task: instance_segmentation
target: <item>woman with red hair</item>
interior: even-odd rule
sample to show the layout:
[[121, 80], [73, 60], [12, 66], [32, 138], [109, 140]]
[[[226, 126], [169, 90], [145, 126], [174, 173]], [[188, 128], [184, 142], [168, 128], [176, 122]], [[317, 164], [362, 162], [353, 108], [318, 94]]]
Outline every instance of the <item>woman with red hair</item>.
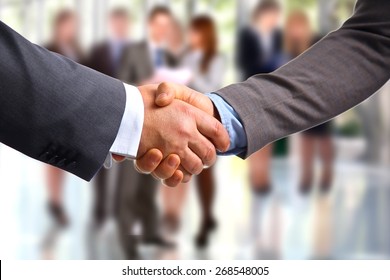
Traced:
[[[218, 42], [216, 26], [213, 19], [206, 15], [200, 15], [192, 19], [189, 27], [188, 50], [183, 58], [182, 66], [189, 69], [192, 73], [192, 77], [189, 86], [195, 90], [204, 93], [210, 93], [216, 90], [222, 86], [225, 69], [225, 58], [218, 51]], [[213, 204], [215, 192], [215, 187], [214, 168], [208, 168], [196, 177], [197, 188], [199, 196], [202, 211], [200, 229], [195, 239], [195, 243], [198, 248], [203, 248], [207, 246], [210, 232], [216, 228], [216, 222], [213, 213]], [[167, 190], [164, 196], [165, 206], [165, 220], [167, 224], [173, 225], [173, 228], [177, 228], [179, 223], [179, 217], [184, 199], [184, 193], [187, 188], [187, 184], [182, 184], [179, 188]]]

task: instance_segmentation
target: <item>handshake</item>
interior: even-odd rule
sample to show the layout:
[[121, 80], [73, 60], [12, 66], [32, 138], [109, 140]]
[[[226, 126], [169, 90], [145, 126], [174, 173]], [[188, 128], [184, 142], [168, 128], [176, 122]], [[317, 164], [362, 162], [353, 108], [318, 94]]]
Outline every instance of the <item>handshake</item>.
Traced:
[[[188, 182], [192, 176], [201, 173], [204, 168], [215, 164], [217, 151], [226, 152], [230, 145], [229, 135], [219, 120], [219, 115], [212, 102], [208, 97], [184, 86], [170, 83], [163, 83], [159, 85], [148, 85], [139, 87], [144, 103], [144, 121], [141, 139], [135, 164], [137, 170], [142, 173], [150, 173], [156, 178], [162, 180], [167, 186], [175, 186], [182, 182]], [[120, 161], [125, 158], [113, 155], [115, 160]]]

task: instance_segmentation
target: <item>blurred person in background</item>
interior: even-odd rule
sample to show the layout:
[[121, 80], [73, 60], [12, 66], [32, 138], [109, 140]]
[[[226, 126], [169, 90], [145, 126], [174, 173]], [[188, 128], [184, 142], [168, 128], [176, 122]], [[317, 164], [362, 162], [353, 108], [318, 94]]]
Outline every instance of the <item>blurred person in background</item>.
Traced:
[[[217, 32], [214, 20], [210, 17], [206, 15], [199, 15], [191, 20], [189, 30], [189, 51], [184, 56], [182, 65], [190, 70], [193, 75], [188, 86], [200, 92], [209, 93], [221, 87], [223, 83], [226, 66], [225, 56], [218, 52], [218, 39]], [[203, 248], [208, 245], [209, 235], [211, 231], [215, 229], [217, 224], [213, 212], [213, 205], [215, 193], [215, 187], [214, 167], [209, 167], [196, 177], [197, 188], [202, 211], [200, 227], [197, 235], [195, 239], [195, 243], [198, 248]], [[181, 200], [185, 198], [184, 191], [188, 188], [187, 184], [182, 184], [180, 187], [173, 190], [164, 190], [166, 199], [166, 221], [176, 227], [179, 223], [179, 217], [182, 204]], [[174, 195], [176, 199], [169, 196]]]
[[[170, 235], [177, 233], [180, 227], [180, 217], [187, 192], [188, 190], [189, 184], [182, 183], [178, 188], [172, 188], [162, 187], [161, 192], [162, 196], [163, 226], [164, 231]], [[180, 22], [176, 19], [171, 21], [171, 22], [167, 44], [167, 50], [172, 57], [173, 57], [179, 66], [182, 62], [187, 50], [187, 46], [185, 40], [185, 31], [183, 27]]]
[[[122, 59], [125, 47], [130, 44], [130, 39], [129, 35], [131, 27], [131, 17], [128, 11], [123, 8], [116, 8], [109, 13], [108, 27], [109, 29], [109, 36], [107, 40], [92, 47], [89, 58], [88, 65], [91, 68], [114, 78], [118, 78], [118, 73], [122, 63]], [[109, 200], [107, 199], [108, 189], [108, 178], [112, 171], [112, 169], [108, 169], [102, 168], [95, 177], [94, 182], [95, 197], [94, 198], [93, 214], [95, 225], [100, 228], [108, 214], [108, 208]], [[117, 199], [117, 193], [113, 196]], [[114, 187], [114, 192], [118, 191]]]
[[169, 31], [168, 34], [167, 46], [167, 50], [171, 56], [172, 56], [174, 61], [176, 61], [178, 65], [181, 64], [182, 59], [186, 52], [186, 46], [184, 29], [182, 25], [178, 19], [173, 19], [171, 22], [171, 26]]
[[129, 11], [124, 8], [116, 8], [111, 11], [109, 15], [108, 26], [109, 32], [109, 36], [107, 40], [92, 47], [90, 54], [88, 66], [109, 76], [117, 78], [121, 67], [124, 50], [131, 42], [131, 38], [129, 37], [132, 23]]
[[[178, 66], [179, 62], [171, 53], [168, 48], [169, 44], [168, 44], [172, 36], [172, 27], [175, 20], [172, 13], [168, 7], [164, 6], [156, 6], [150, 10], [147, 22], [147, 39], [141, 42], [134, 44], [125, 50], [124, 61], [120, 73], [120, 79], [135, 84], [145, 84], [153, 82], [160, 82], [156, 75], [162, 68], [173, 68]], [[169, 79], [171, 77], [164, 77]]]
[[[210, 16], [204, 15], [200, 15], [191, 20], [189, 32], [189, 44], [190, 50], [184, 59], [183, 64], [191, 70], [192, 74], [192, 78], [189, 86], [198, 92], [209, 93], [214, 91], [222, 86], [226, 67], [226, 63], [225, 58], [222, 54], [218, 52], [218, 36], [216, 26], [214, 21]], [[208, 245], [209, 233], [216, 228], [217, 224], [213, 212], [213, 205], [216, 185], [214, 173], [214, 166], [206, 169], [196, 177], [197, 188], [201, 207], [201, 218], [200, 227], [197, 235], [195, 241], [197, 247], [202, 248]]]
[[[130, 33], [132, 25], [132, 19], [130, 13], [126, 8], [118, 7], [109, 12], [108, 19], [108, 26], [109, 34], [106, 40], [93, 46], [90, 52], [88, 63], [88, 67], [117, 79], [123, 62], [124, 51], [131, 43]], [[101, 230], [103, 226], [110, 218], [118, 219], [118, 214], [119, 190], [117, 186], [118, 182], [111, 182], [110, 179], [119, 180], [116, 175], [115, 169], [111, 169], [101, 168], [93, 180], [94, 188], [94, 195], [92, 221], [92, 226], [94, 230]], [[90, 247], [91, 258], [97, 258], [95, 247], [98, 245], [92, 243]]]
[[[51, 40], [45, 47], [49, 50], [65, 56], [79, 63], [83, 63], [83, 55], [78, 38], [78, 33], [79, 23], [77, 14], [71, 10], [61, 10], [55, 16], [53, 24], [53, 31]], [[55, 167], [48, 165], [46, 168], [46, 175], [49, 197], [49, 211], [52, 217], [58, 226], [63, 227], [67, 226], [69, 221], [63, 204], [63, 190], [65, 178], [65, 172]]]
[[[245, 80], [256, 74], [267, 73], [272, 72], [282, 65], [283, 59], [283, 34], [280, 25], [282, 17], [282, 8], [279, 2], [274, 0], [261, 0], [255, 7], [252, 13], [251, 22], [250, 26], [243, 28], [238, 35], [236, 59], [242, 80]], [[264, 225], [268, 211], [268, 207], [272, 204], [268, 197], [271, 190], [271, 162], [273, 154], [285, 155], [287, 152], [287, 139], [281, 139], [274, 143], [268, 145], [252, 155], [249, 159], [249, 178], [251, 189], [253, 193], [251, 207], [251, 234], [256, 243], [255, 252], [261, 259], [264, 254], [273, 258], [277, 255], [278, 241], [273, 241], [271, 245], [264, 239], [268, 230], [271, 231], [271, 236], [277, 236], [271, 227]], [[270, 218], [276, 223], [275, 217]], [[271, 211], [272, 215], [277, 213]]]
[[[161, 190], [162, 198], [163, 224], [162, 222], [164, 232], [171, 236], [177, 233], [181, 224], [180, 220], [183, 206], [189, 185], [188, 183], [183, 183], [177, 188], [170, 188], [162, 187]], [[179, 69], [185, 69], [189, 72], [191, 76], [193, 75], [192, 71], [182, 62], [188, 50], [185, 38], [185, 31], [179, 20], [175, 18], [170, 22], [170, 27], [167, 34], [166, 51], [171, 58], [170, 61], [173, 62], [168, 67]]]
[[[259, 2], [253, 11], [251, 27], [247, 27], [240, 31], [238, 39], [237, 54], [236, 56], [239, 69], [242, 75], [244, 81], [253, 75], [258, 74], [271, 72], [277, 69], [281, 65], [282, 51], [282, 33], [279, 26], [282, 14], [282, 10], [279, 2], [272, 0], [265, 0]], [[249, 162], [249, 173], [251, 187], [255, 194], [262, 196], [268, 194], [271, 189], [270, 168], [272, 153], [274, 145], [270, 144], [250, 157]]]
[[[331, 122], [327, 122], [305, 131], [301, 133], [301, 149], [302, 172], [300, 184], [300, 192], [303, 194], [307, 194], [312, 188], [313, 183], [316, 149], [318, 148], [319, 155], [322, 162], [322, 175], [320, 183], [321, 192], [328, 192], [331, 186], [333, 175], [333, 167], [334, 149], [332, 141], [331, 128]], [[294, 59], [309, 48], [316, 40], [311, 27], [310, 20], [304, 11], [295, 11], [289, 15], [286, 22], [284, 38], [286, 55], [288, 60]]]
[[243, 81], [254, 75], [261, 73], [266, 73], [274, 71], [278, 67], [280, 66], [280, 58], [282, 51], [282, 46], [283, 42], [282, 33], [279, 27], [282, 11], [279, 2], [272, 0], [263, 0], [258, 3], [253, 12], [250, 26], [245, 27], [241, 30], [239, 32], [237, 40], [237, 49], [236, 58], [238, 67]]
[[[164, 239], [161, 233], [159, 211], [157, 203], [157, 190], [158, 182], [150, 175], [144, 174], [140, 174], [135, 170], [133, 162], [129, 161], [125, 161], [118, 166], [118, 176], [116, 184], [119, 193], [118, 208], [118, 213], [120, 233], [123, 247], [127, 258], [138, 258], [138, 246], [139, 242], [147, 244], [156, 245], [165, 248], [171, 248], [174, 244]], [[167, 46], [171, 28], [174, 18], [171, 11], [166, 6], [156, 6], [150, 11], [147, 24], [148, 38], [144, 41], [131, 44], [125, 48], [119, 74], [121, 80], [134, 85], [140, 85], [149, 82], [153, 77], [158, 69], [165, 67], [175, 67], [179, 62], [167, 51]], [[142, 236], [140, 241], [136, 235]], [[136, 232], [139, 227], [140, 232]]]

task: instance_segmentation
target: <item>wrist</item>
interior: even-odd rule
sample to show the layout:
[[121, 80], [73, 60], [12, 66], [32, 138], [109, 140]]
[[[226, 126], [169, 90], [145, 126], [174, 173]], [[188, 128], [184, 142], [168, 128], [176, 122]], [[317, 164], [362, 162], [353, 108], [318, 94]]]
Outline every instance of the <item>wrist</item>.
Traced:
[[[136, 87], [124, 84], [126, 95], [126, 100], [125, 109], [120, 125], [118, 129], [117, 135], [110, 149], [110, 151], [114, 159], [116, 160], [114, 156], [119, 156], [125, 158], [136, 158], [142, 132], [144, 119], [144, 102], [140, 91]], [[122, 160], [122, 158], [117, 158]]]
[[137, 158], [141, 157], [151, 148], [157, 147], [158, 142], [156, 142], [157, 136], [158, 134], [156, 130], [155, 124], [159, 122], [159, 120], [155, 113], [156, 113], [155, 109], [159, 108], [154, 103], [156, 93], [157, 85], [145, 85], [143, 86], [137, 87], [141, 94], [143, 102], [144, 110], [144, 118], [141, 137], [140, 142], [138, 149]]

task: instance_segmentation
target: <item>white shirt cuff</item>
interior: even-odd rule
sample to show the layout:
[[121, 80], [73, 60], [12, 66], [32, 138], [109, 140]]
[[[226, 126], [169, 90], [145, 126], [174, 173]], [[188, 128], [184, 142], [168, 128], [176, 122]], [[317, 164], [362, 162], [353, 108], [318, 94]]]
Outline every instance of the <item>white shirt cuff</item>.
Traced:
[[112, 164], [112, 154], [115, 154], [123, 156], [127, 158], [134, 159], [136, 158], [141, 137], [144, 119], [144, 105], [142, 96], [139, 90], [135, 87], [124, 83], [126, 94], [126, 101], [125, 110], [118, 132], [117, 136], [110, 150], [110, 153], [107, 158], [104, 165], [106, 168], [110, 168]]

